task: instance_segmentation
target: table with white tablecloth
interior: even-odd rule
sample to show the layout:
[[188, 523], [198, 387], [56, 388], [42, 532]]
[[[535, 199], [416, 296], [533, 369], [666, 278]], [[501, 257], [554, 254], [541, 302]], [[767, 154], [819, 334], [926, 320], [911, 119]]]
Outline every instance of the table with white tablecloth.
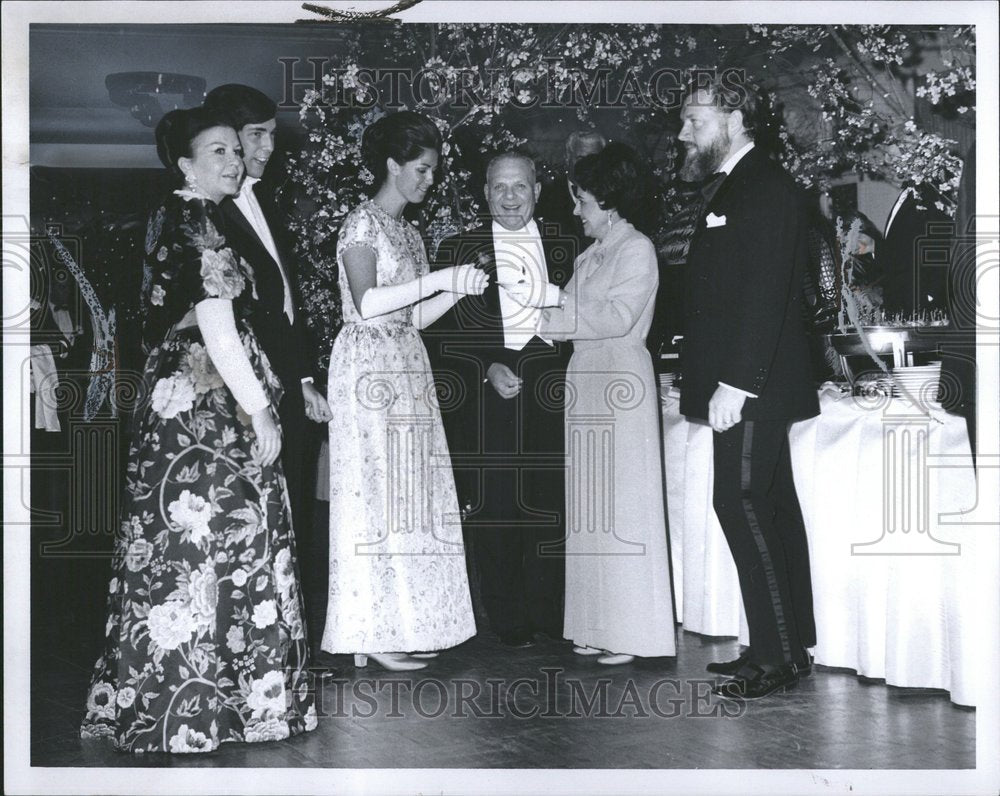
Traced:
[[[817, 635], [814, 653], [817, 664], [852, 669], [869, 678], [884, 678], [889, 685], [946, 689], [957, 704], [975, 705], [979, 686], [976, 618], [977, 555], [991, 554], [996, 542], [989, 530], [966, 521], [977, 502], [976, 483], [965, 420], [937, 409], [929, 414], [899, 398], [861, 399], [829, 390], [820, 394], [821, 415], [792, 425], [790, 439], [793, 472], [809, 540]], [[701, 634], [747, 637], [735, 566], [712, 506], [712, 432], [706, 424], [688, 421], [680, 414], [677, 393], [663, 395], [665, 473], [676, 606], [685, 629]]]

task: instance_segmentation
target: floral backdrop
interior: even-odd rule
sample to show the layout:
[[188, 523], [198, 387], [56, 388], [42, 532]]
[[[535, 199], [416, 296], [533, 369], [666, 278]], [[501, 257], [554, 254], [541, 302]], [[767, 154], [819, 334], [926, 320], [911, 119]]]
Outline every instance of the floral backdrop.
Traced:
[[[306, 145], [291, 161], [286, 196], [301, 249], [304, 309], [324, 363], [340, 324], [335, 267], [336, 233], [346, 213], [372, 191], [372, 175], [360, 166], [360, 141], [365, 127], [385, 112], [406, 108], [420, 110], [436, 121], [445, 139], [436, 187], [423, 206], [407, 210], [433, 252], [441, 238], [472, 226], [482, 209], [483, 166], [493, 153], [517, 146], [532, 151], [535, 131], [561, 122], [564, 137], [570, 130], [594, 126], [612, 138], [628, 141], [648, 157], [660, 185], [661, 217], [666, 221], [685, 199], [675, 182], [680, 79], [698, 69], [744, 68], [758, 80], [774, 111], [772, 141], [785, 165], [802, 185], [822, 192], [851, 172], [906, 186], [931, 186], [939, 209], [952, 214], [964, 151], [974, 131], [975, 45], [972, 27], [911, 26], [501, 25], [394, 25], [381, 26], [381, 50], [357, 32], [335, 56], [319, 90], [309, 89], [301, 96], [299, 116], [307, 137]], [[537, 152], [545, 174], [558, 169], [561, 152]], [[416, 77], [380, 79], [377, 70], [391, 67]]]

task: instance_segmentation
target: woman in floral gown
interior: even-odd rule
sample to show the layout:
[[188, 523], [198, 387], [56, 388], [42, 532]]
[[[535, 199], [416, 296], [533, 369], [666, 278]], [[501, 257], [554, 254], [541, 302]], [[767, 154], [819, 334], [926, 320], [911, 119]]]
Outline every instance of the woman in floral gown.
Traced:
[[401, 216], [408, 203], [423, 201], [432, 184], [442, 140], [437, 127], [423, 115], [404, 111], [384, 117], [365, 130], [362, 147], [366, 165], [375, 176], [376, 194], [349, 214], [338, 235], [338, 260], [344, 324], [334, 344], [329, 367], [330, 441], [330, 593], [322, 649], [332, 653], [355, 653], [358, 666], [371, 657], [392, 671], [426, 666], [406, 653], [447, 649], [473, 636], [476, 632], [468, 584], [455, 485], [429, 363], [418, 329], [432, 323], [466, 294], [483, 292], [488, 278], [471, 264], [430, 273], [420, 234]]
[[279, 740], [315, 727], [317, 720], [306, 669], [306, 646], [293, 537], [280, 458], [280, 432], [275, 411], [282, 390], [249, 325], [255, 283], [249, 266], [225, 243], [217, 203], [238, 191], [243, 170], [237, 133], [222, 117], [199, 109], [168, 113], [156, 128], [159, 157], [187, 186], [168, 197], [148, 226], [143, 287], [146, 398], [136, 411], [121, 525], [114, 556], [104, 654], [97, 662], [87, 700], [82, 737], [111, 737], [117, 749], [139, 752], [205, 752], [222, 743]]

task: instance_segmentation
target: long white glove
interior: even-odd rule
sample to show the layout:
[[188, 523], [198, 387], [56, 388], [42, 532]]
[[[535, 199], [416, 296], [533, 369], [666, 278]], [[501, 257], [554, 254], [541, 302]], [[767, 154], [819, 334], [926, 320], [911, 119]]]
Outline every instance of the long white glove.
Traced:
[[488, 283], [488, 275], [474, 265], [470, 264], [442, 269], [398, 285], [378, 286], [367, 287], [362, 296], [359, 308], [361, 316], [366, 319], [390, 313], [423, 300], [439, 292], [447, 292], [460, 295], [481, 295]]
[[211, 298], [202, 301], [195, 305], [196, 318], [210, 359], [237, 402], [249, 416], [268, 406], [269, 401], [250, 363], [236, 329], [231, 300]]

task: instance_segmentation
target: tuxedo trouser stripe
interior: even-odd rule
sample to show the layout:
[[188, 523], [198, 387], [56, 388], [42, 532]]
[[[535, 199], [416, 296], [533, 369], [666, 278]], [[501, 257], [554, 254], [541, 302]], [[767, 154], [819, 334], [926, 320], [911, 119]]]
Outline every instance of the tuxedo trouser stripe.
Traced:
[[759, 525], [751, 500], [751, 471], [752, 459], [751, 455], [754, 429], [754, 421], [745, 421], [741, 459], [741, 500], [746, 520], [753, 536], [766, 577], [771, 603], [777, 626], [777, 630], [786, 664], [792, 662], [791, 650], [781, 597], [776, 578], [772, 559], [767, 544]]

